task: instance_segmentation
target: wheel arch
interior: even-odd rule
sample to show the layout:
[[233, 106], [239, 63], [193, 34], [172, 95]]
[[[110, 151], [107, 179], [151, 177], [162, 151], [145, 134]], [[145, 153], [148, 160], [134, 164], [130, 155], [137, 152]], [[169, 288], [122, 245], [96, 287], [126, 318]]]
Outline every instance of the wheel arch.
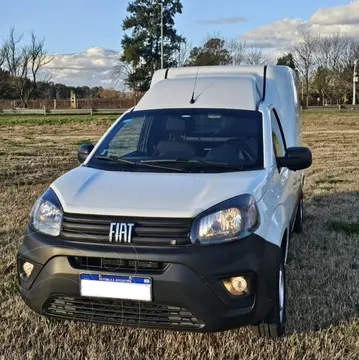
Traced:
[[275, 209], [269, 221], [269, 225], [266, 232], [264, 236], [266, 240], [278, 246], [278, 247], [282, 247], [284, 238], [286, 240], [285, 245], [287, 250], [289, 238], [288, 237], [289, 233], [288, 229], [289, 223], [287, 214], [283, 205], [278, 205]]

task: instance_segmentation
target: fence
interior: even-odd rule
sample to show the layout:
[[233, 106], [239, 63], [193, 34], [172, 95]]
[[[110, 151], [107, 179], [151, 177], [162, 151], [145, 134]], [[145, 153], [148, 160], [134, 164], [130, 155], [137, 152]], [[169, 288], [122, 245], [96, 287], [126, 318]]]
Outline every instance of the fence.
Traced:
[[[47, 110], [70, 109], [118, 109], [129, 108], [137, 104], [137, 103], [141, 97], [137, 96], [138, 97], [132, 96], [134, 97], [112, 98], [83, 98], [77, 99], [74, 107], [71, 106], [71, 100], [54, 100], [50, 99], [38, 100], [29, 100], [26, 109], [31, 110], [43, 110], [45, 107]], [[0, 100], [0, 111], [4, 109], [17, 109], [15, 110], [25, 109], [21, 101], [19, 100]]]
[[[78, 99], [75, 108], [72, 108], [70, 100], [29, 100], [27, 108], [23, 108], [20, 101], [0, 100], [0, 115], [15, 115], [36, 114], [40, 115], [61, 114], [119, 114], [136, 105], [140, 97], [136, 98], [123, 98], [119, 99], [109, 98], [98, 98]], [[310, 106], [309, 107], [301, 106], [301, 111], [315, 111], [319, 112], [324, 111], [346, 111], [359, 110], [359, 105], [347, 105]]]
[[304, 111], [308, 110], [311, 111], [319, 111], [342, 110], [359, 110], [359, 103], [358, 105], [344, 104], [340, 104], [339, 105], [335, 105], [315, 106], [311, 106], [305, 107], [307, 106], [301, 106], [301, 109]]

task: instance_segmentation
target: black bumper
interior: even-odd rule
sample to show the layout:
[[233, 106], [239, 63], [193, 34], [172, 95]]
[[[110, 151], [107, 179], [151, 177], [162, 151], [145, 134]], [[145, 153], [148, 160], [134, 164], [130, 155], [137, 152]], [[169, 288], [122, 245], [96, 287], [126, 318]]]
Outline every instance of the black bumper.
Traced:
[[[18, 272], [22, 298], [31, 309], [40, 314], [76, 320], [118, 324], [131, 326], [205, 332], [220, 331], [256, 323], [268, 314], [272, 308], [276, 297], [276, 279], [281, 253], [280, 248], [266, 241], [254, 234], [245, 239], [225, 244], [208, 246], [194, 245], [175, 247], [132, 247], [128, 245], [92, 244], [62, 240], [33, 232], [28, 228], [25, 239], [18, 253]], [[153, 284], [153, 303], [130, 302], [123, 300], [84, 298], [80, 296], [79, 275], [85, 272], [118, 275], [133, 275], [151, 277]], [[120, 259], [138, 264], [146, 262], [158, 262], [164, 266], [154, 269], [141, 269], [115, 270], [111, 268], [93, 268], [93, 264], [102, 264], [101, 259]], [[222, 285], [222, 278], [245, 275], [250, 282], [250, 293], [242, 297], [232, 297]], [[25, 281], [21, 268], [24, 261], [29, 261], [35, 265], [32, 275]], [[78, 260], [84, 258], [88, 260], [85, 267]]]

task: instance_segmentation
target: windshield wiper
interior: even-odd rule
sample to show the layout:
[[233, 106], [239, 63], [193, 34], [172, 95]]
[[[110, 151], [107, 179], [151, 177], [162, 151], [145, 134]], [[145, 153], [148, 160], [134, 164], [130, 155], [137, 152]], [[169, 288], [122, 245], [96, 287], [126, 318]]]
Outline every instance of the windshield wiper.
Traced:
[[101, 155], [94, 157], [99, 160], [100, 160], [116, 162], [136, 167], [138, 166], [142, 166], [166, 170], [183, 172], [184, 170], [183, 169], [175, 168], [171, 168], [163, 166], [159, 166], [150, 164], [143, 163], [142, 161], [138, 162], [127, 160], [117, 156], [99, 156]]
[[231, 165], [226, 163], [207, 161], [200, 160], [194, 159], [178, 158], [174, 158], [176, 159], [160, 159], [146, 160], [142, 160], [141, 163], [146, 164], [164, 163], [185, 164], [199, 164], [207, 166], [216, 167], [226, 168], [240, 171], [245, 169], [247, 167], [236, 165]]

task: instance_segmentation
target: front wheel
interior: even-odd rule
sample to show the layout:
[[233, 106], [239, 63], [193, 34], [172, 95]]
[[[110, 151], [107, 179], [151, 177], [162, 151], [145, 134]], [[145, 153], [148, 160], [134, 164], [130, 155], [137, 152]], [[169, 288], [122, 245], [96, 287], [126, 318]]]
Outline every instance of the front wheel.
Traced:
[[275, 339], [283, 335], [285, 331], [286, 311], [286, 293], [285, 272], [285, 268], [283, 258], [280, 263], [279, 268], [277, 275], [277, 291], [276, 302], [272, 310], [259, 324], [251, 326], [252, 332], [258, 336], [263, 337]]

